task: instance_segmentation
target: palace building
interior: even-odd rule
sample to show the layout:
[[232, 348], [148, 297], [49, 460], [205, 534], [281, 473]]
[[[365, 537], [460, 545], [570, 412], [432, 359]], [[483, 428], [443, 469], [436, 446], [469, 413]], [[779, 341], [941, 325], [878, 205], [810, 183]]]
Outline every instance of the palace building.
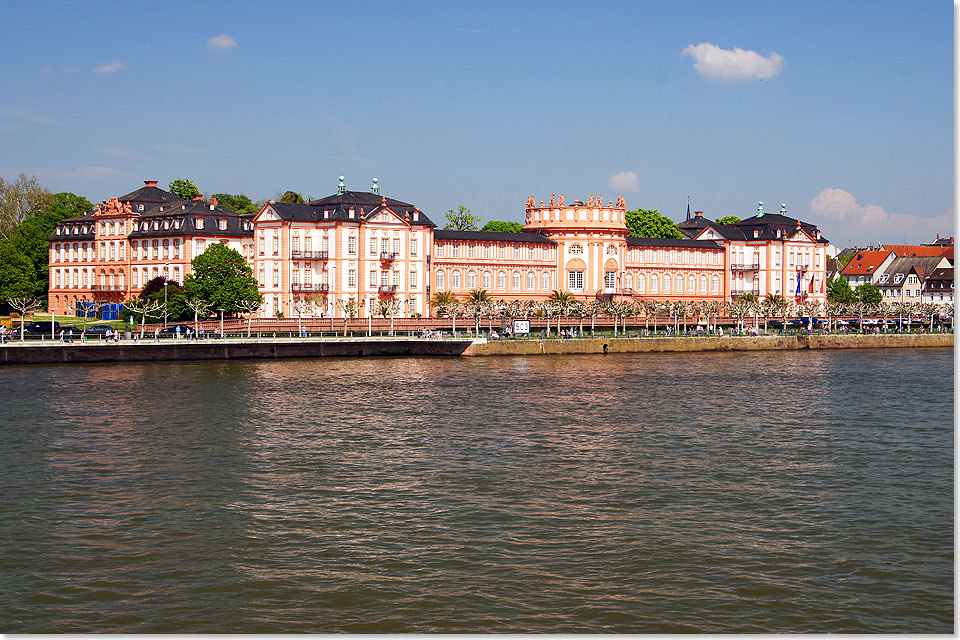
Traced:
[[438, 291], [450, 291], [463, 300], [474, 290], [484, 289], [496, 300], [545, 301], [555, 290], [568, 292], [582, 300], [729, 301], [748, 292], [761, 297], [771, 292], [799, 302], [808, 298], [823, 302], [827, 243], [814, 226], [784, 215], [764, 215], [761, 202], [757, 215], [732, 225], [720, 225], [698, 214], [679, 224], [684, 239], [628, 238], [625, 198], [603, 202], [602, 195], [567, 204], [562, 194], [546, 203], [528, 197], [522, 233], [442, 230], [414, 204], [381, 195], [376, 177], [369, 191], [348, 191], [341, 176], [336, 194], [304, 204], [266, 202], [255, 216], [243, 216], [198, 198], [188, 203], [146, 181], [144, 187], [59, 224], [50, 241], [50, 308], [72, 315], [84, 300], [119, 302], [135, 297], [147, 282], [160, 274], [179, 283], [190, 272], [192, 259], [213, 242], [224, 243], [240, 252], [249, 263], [265, 300], [260, 315], [371, 316], [388, 309], [396, 316], [430, 315], [429, 298]]

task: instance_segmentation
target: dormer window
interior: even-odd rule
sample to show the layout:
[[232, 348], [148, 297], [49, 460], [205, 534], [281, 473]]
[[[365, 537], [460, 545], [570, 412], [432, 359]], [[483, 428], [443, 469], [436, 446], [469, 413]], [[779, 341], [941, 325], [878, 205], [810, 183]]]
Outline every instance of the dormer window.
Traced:
[[166, 230], [169, 229], [169, 220], [164, 220], [163, 224], [163, 228]]
[[61, 231], [62, 231], [61, 227], [57, 227], [56, 231], [56, 235], [61, 235]]
[[227, 219], [225, 218], [222, 218], [218, 219], [218, 228], [221, 230], [226, 230], [227, 228]]
[[754, 229], [753, 233], [753, 237], [756, 238], [758, 238], [759, 234], [759, 230], [758, 229]]
[[154, 220], [153, 229], [156, 230], [160, 229], [159, 228], [159, 221]]
[[199, 217], [195, 219], [195, 228], [198, 229], [203, 229], [204, 227], [204, 223], [203, 218]]
[[139, 227], [139, 222], [135, 221], [132, 223], [133, 231], [138, 231]]
[[144, 210], [144, 206], [143, 204], [139, 204], [138, 207], [138, 211], [142, 211], [141, 212]]
[[87, 225], [84, 225], [82, 228], [82, 233], [84, 234], [88, 233], [88, 229]]

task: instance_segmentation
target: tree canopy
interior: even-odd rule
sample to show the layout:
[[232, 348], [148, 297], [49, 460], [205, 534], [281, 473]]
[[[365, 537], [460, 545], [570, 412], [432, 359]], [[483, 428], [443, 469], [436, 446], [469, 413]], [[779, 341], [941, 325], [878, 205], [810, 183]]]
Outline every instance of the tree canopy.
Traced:
[[445, 230], [474, 231], [478, 230], [478, 225], [481, 217], [473, 215], [469, 209], [460, 204], [457, 210], [450, 209], [446, 214], [447, 223], [444, 228]]
[[237, 314], [240, 310], [240, 304], [245, 301], [261, 301], [262, 297], [259, 292], [257, 282], [253, 276], [252, 271], [241, 254], [221, 243], [213, 243], [201, 254], [192, 260], [193, 273], [186, 275], [184, 285], [187, 295], [211, 303], [213, 310], [223, 309], [226, 314]]
[[184, 200], [192, 200], [194, 196], [201, 195], [200, 191], [190, 179], [176, 179], [169, 183], [168, 188], [169, 191], [178, 197]]
[[739, 217], [734, 215], [730, 215], [728, 216], [724, 216], [716, 219], [717, 224], [726, 225], [734, 224], [743, 220]]
[[239, 214], [244, 215], [249, 215], [256, 214], [260, 208], [260, 203], [253, 202], [246, 194], [238, 194], [216, 193], [211, 197], [217, 199], [218, 204]]
[[[148, 282], [143, 288], [138, 296], [139, 300], [155, 302], [159, 304], [160, 308], [157, 312], [150, 314], [151, 318], [164, 318], [163, 306], [166, 293], [166, 317], [168, 321], [183, 321], [193, 319], [193, 312], [187, 305], [187, 293], [176, 281], [166, 279], [162, 276], [157, 276]], [[142, 314], [125, 307], [122, 316], [124, 320], [132, 316], [136, 322], [140, 323]]]
[[828, 281], [826, 289], [827, 293], [827, 300], [836, 303], [849, 303], [856, 300], [856, 295], [848, 282], [840, 276], [837, 276]]
[[38, 179], [34, 176], [29, 178], [21, 172], [16, 180], [9, 182], [0, 177], [0, 239], [9, 237], [22, 222], [30, 217], [41, 215], [45, 211], [51, 206], [51, 196], [48, 190], [40, 185]]
[[680, 239], [684, 237], [677, 227], [676, 223], [661, 214], [656, 210], [642, 210], [627, 211], [625, 215], [626, 219], [626, 224], [629, 230], [628, 236], [633, 237], [660, 238], [669, 238]]
[[298, 193], [289, 190], [284, 192], [282, 196], [278, 200], [278, 202], [285, 203], [301, 204], [305, 204], [306, 202], [302, 196]]
[[882, 291], [876, 286], [869, 282], [858, 284], [854, 291], [857, 300], [867, 304], [880, 304], [883, 300]]
[[486, 223], [481, 230], [485, 232], [516, 233], [522, 232], [524, 225], [518, 222], [511, 222], [491, 220]]

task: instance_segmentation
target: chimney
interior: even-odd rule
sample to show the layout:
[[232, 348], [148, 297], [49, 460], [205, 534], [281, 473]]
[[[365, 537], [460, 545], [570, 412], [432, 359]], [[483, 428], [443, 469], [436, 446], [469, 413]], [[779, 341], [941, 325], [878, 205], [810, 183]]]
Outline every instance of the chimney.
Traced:
[[154, 180], [145, 180], [144, 183], [145, 187], [157, 187], [158, 185], [158, 181]]
[[215, 197], [211, 197], [210, 204], [210, 210], [214, 210], [217, 205], [217, 200]]
[[703, 211], [695, 211], [694, 214], [696, 218], [702, 218], [703, 216]]
[[419, 219], [419, 215], [420, 213], [418, 208], [414, 208], [413, 221], [418, 223]]

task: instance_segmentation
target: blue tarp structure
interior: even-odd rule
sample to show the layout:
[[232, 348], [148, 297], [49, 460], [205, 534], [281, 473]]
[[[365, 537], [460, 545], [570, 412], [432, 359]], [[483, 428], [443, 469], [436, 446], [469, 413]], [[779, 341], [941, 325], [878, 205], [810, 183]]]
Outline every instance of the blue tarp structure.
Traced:
[[104, 320], [117, 320], [121, 318], [121, 314], [123, 307], [123, 303], [111, 303], [102, 305], [98, 311], [95, 303], [90, 301], [76, 301], [76, 317], [98, 318]]

